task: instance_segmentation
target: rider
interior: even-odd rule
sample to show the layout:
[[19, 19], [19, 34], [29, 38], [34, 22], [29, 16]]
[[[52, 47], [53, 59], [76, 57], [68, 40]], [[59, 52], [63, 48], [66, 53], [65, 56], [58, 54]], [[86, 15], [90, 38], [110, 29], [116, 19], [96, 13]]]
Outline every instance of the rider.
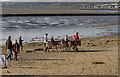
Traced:
[[51, 40], [52, 45], [55, 45], [55, 41], [53, 36], [52, 35]]
[[72, 38], [72, 41], [74, 41], [74, 45], [78, 45], [77, 44], [75, 37], [75, 34]]
[[[80, 40], [78, 33], [79, 34], [77, 31], [75, 36], [74, 34], [74, 41], [75, 47], [74, 48], [79, 44], [79, 40]], [[78, 50], [77, 47], [76, 50]]]

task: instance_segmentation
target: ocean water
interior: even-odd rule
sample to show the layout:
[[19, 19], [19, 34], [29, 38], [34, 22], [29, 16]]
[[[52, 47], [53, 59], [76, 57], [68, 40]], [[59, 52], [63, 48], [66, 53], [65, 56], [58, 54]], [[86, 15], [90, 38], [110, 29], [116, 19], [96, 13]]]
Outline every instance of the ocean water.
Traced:
[[[19, 38], [20, 35], [23, 36], [24, 42], [33, 42], [43, 41], [42, 37], [44, 37], [45, 33], [48, 33], [49, 35], [49, 39], [52, 36], [56, 37], [54, 38], [59, 38], [59, 39], [63, 38], [67, 33], [68, 36], [72, 36], [76, 33], [74, 32], [79, 32], [79, 36], [82, 38], [87, 37], [96, 37], [100, 36], [111, 35], [118, 32], [118, 25], [115, 23], [118, 23], [118, 16], [28, 16], [24, 17], [20, 16], [15, 16], [17, 17], [3, 17], [1, 22], [0, 23], [0, 28], [2, 32], [0, 32], [0, 35], [2, 35], [0, 41], [0, 45], [3, 44], [5, 44], [5, 42], [8, 37], [8, 36], [12, 36], [12, 41]], [[34, 38], [34, 41], [33, 40]]]

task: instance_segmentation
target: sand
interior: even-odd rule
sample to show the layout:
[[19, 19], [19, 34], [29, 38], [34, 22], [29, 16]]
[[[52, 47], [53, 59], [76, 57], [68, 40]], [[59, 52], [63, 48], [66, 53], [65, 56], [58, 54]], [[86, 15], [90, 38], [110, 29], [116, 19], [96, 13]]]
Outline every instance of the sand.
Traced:
[[[41, 49], [43, 48], [43, 45], [39, 43], [34, 43], [30, 44], [26, 43], [24, 45], [24, 51], [20, 51], [22, 52], [18, 55], [18, 61], [12, 60], [13, 61], [8, 61], [8, 67], [4, 69], [2, 69], [2, 75], [118, 75], [118, 36], [116, 35], [111, 35], [113, 36], [108, 36], [89, 38], [83, 38], [81, 39], [82, 43], [82, 46], [80, 47], [78, 52], [76, 52], [72, 50], [69, 52], [62, 52], [58, 51], [52, 52], [45, 52]], [[3, 54], [6, 54], [5, 49], [5, 47], [3, 47]], [[34, 50], [38, 48], [42, 50], [35, 51]], [[30, 51], [31, 52], [26, 52], [26, 51]]]

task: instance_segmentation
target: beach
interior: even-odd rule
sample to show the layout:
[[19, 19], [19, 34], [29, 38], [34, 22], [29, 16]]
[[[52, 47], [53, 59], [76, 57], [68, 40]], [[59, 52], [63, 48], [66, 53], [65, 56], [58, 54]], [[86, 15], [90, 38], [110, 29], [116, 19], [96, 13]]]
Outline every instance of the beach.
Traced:
[[[72, 50], [66, 52], [65, 50], [64, 52], [57, 50], [59, 51], [53, 51], [47, 52], [43, 51], [43, 44], [38, 42], [34, 43], [24, 43], [24, 51], [21, 51], [19, 55], [18, 53], [18, 61], [12, 60], [13, 61], [8, 61], [8, 67], [4, 69], [2, 69], [2, 75], [118, 75], [118, 36], [116, 35], [110, 35], [110, 36], [92, 37], [81, 38], [81, 43], [83, 44], [79, 47], [79, 51], [76, 52]], [[2, 46], [2, 50], [3, 54], [6, 54], [6, 48]]]
[[[18, 53], [18, 59], [17, 61], [14, 59], [15, 55], [13, 51], [12, 60], [6, 60], [7, 62], [7, 67], [3, 68], [1, 67], [0, 71], [0, 75], [7, 76], [14, 76], [12, 75], [19, 76], [43, 76], [41, 75], [48, 76], [52, 76], [52, 75], [56, 76], [60, 75], [71, 76], [81, 76], [83, 75], [84, 77], [89, 76], [87, 77], [94, 75], [95, 77], [99, 74], [99, 77], [104, 76], [108, 76], [118, 75], [120, 59], [119, 52], [118, 53], [119, 49], [118, 29], [118, 25], [120, 25], [119, 20], [118, 3], [116, 2], [2, 2], [1, 9], [2, 7], [0, 26], [0, 57], [3, 57], [3, 55], [7, 56], [7, 49], [5, 45], [9, 35], [10, 36], [11, 36], [12, 45], [13, 44], [15, 40], [19, 41], [19, 45], [20, 44], [19, 37], [22, 37], [24, 49]], [[46, 41], [45, 36], [45, 34], [48, 34], [48, 41], [51, 41], [52, 36], [55, 40], [57, 49], [52, 49], [53, 44], [52, 42], [52, 46], [49, 46], [49, 51], [43, 51], [45, 50], [45, 46], [44, 41]], [[72, 41], [80, 38], [81, 46], [78, 46], [78, 51], [74, 50], [73, 49], [76, 43]], [[65, 49], [66, 44], [65, 40], [67, 40], [67, 35], [70, 42], [66, 45], [70, 45]], [[3, 58], [0, 58], [0, 67], [3, 63]], [[17, 45], [13, 45], [14, 46], [13, 50], [17, 50]], [[79, 34], [77, 37], [77, 33]], [[63, 40], [64, 38], [64, 42], [63, 44]]]

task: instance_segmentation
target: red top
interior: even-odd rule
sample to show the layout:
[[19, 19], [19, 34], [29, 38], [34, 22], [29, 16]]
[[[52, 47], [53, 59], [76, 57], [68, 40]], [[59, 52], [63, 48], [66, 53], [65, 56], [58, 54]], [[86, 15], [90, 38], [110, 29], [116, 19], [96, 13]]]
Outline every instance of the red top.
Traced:
[[13, 44], [13, 51], [16, 52], [17, 52], [17, 45], [15, 44]]
[[16, 52], [19, 50], [19, 46], [17, 42], [16, 44], [13, 44], [13, 51]]
[[75, 37], [75, 40], [79, 41], [79, 36], [77, 35], [73, 36]]

